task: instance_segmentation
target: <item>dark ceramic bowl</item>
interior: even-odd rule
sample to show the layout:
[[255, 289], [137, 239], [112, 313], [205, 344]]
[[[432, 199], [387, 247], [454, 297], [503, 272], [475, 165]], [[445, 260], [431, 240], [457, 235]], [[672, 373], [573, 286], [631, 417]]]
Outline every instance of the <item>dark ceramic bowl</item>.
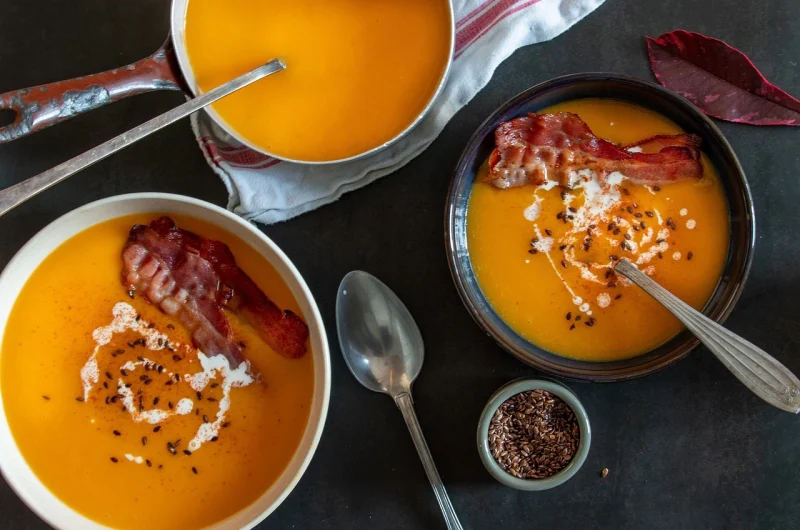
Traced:
[[504, 104], [484, 122], [470, 140], [456, 168], [449, 190], [445, 216], [445, 237], [449, 263], [455, 284], [464, 304], [477, 323], [505, 349], [520, 360], [545, 372], [573, 379], [608, 382], [631, 379], [653, 373], [674, 363], [687, 355], [700, 341], [685, 329], [664, 344], [637, 357], [611, 362], [592, 362], [571, 359], [553, 354], [524, 339], [504, 322], [492, 308], [479, 287], [471, 264], [467, 239], [467, 209], [472, 187], [480, 166], [487, 158], [494, 146], [493, 132], [501, 122], [566, 101], [591, 97], [611, 98], [638, 104], [666, 116], [688, 132], [699, 135], [703, 141], [703, 149], [716, 168], [724, 186], [728, 204], [731, 236], [726, 264], [716, 289], [703, 310], [703, 314], [720, 323], [729, 315], [740, 295], [750, 269], [755, 239], [755, 221], [751, 195], [744, 173], [731, 147], [713, 122], [688, 101], [656, 84], [623, 75], [607, 73], [588, 73], [565, 76], [543, 83], [525, 91]]

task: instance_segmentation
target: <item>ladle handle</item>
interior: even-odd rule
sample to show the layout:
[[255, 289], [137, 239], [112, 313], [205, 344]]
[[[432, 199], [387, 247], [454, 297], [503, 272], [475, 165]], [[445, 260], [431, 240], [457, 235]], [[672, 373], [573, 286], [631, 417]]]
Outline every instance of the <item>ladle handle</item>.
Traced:
[[800, 380], [786, 367], [764, 351], [713, 321], [683, 302], [639, 270], [627, 260], [621, 260], [617, 265], [615, 270], [635, 283], [668, 309], [747, 387], [765, 401], [780, 409], [794, 413], [800, 412]]
[[446, 523], [449, 530], [464, 530], [456, 514], [431, 455], [416, 416], [411, 395], [405, 392], [393, 398], [401, 411], [422, 462], [424, 468], [440, 506]]
[[0, 216], [32, 197], [91, 165], [159, 130], [189, 115], [229, 94], [262, 78], [284, 69], [286, 64], [276, 58], [268, 63], [191, 100], [124, 133], [93, 148], [88, 151], [37, 175], [0, 191]]

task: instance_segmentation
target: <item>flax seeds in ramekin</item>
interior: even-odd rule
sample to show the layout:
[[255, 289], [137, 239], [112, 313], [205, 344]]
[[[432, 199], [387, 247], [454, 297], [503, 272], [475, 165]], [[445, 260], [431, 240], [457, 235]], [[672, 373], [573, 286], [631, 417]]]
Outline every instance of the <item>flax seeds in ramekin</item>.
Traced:
[[488, 435], [490, 453], [499, 466], [506, 472], [515, 477], [522, 479], [543, 479], [557, 474], [567, 467], [574, 457], [578, 449], [580, 441], [580, 427], [575, 412], [559, 397], [545, 390], [535, 389], [522, 392], [512, 396], [503, 402], [494, 413], [489, 424]]

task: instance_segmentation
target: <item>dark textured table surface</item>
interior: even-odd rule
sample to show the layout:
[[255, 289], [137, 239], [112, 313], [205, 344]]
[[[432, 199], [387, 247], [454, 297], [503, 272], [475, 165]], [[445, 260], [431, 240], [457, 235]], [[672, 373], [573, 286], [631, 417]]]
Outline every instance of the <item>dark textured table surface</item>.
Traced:
[[[438, 508], [401, 417], [390, 399], [362, 389], [347, 371], [340, 354], [334, 328], [334, 301], [338, 280], [351, 269], [369, 270], [395, 289], [418, 320], [426, 343], [427, 360], [415, 389], [419, 418], [464, 528], [797, 528], [800, 524], [800, 419], [765, 405], [742, 385], [703, 348], [664, 372], [632, 382], [612, 384], [571, 384], [589, 412], [595, 436], [585, 467], [568, 484], [543, 493], [522, 493], [500, 486], [483, 470], [474, 443], [475, 424], [488, 396], [506, 380], [536, 373], [507, 355], [476, 327], [462, 306], [448, 272], [442, 234], [444, 198], [452, 168], [471, 133], [496, 106], [527, 87], [561, 74], [603, 70], [650, 78], [642, 37], [682, 28], [721, 38], [747, 52], [769, 79], [796, 95], [800, 94], [800, 1], [742, 2], [738, 0], [608, 0], [597, 11], [555, 40], [521, 49], [499, 67], [489, 85], [457, 115], [428, 150], [402, 170], [319, 210], [263, 230], [284, 249], [308, 281], [327, 323], [332, 355], [332, 397], [327, 425], [315, 458], [294, 492], [260, 528], [443, 528]], [[796, 239], [800, 228], [800, 131], [793, 128], [759, 128], [720, 123], [750, 178], [757, 213], [758, 237], [752, 273], [742, 298], [728, 322], [730, 328], [766, 349], [795, 372], [800, 374], [800, 253]], [[0, 18], [0, 92], [112, 68], [142, 58], [160, 45], [168, 30], [168, 0], [49, 0], [5, 0]], [[53, 219], [89, 201], [126, 192], [153, 191], [181, 193], [225, 205], [226, 191], [204, 161], [184, 121], [87, 170], [0, 218], [0, 266], [4, 266], [25, 242]], [[177, 92], [131, 98], [0, 148], [0, 188], [34, 175], [182, 102]], [[42, 528], [46, 527], [0, 480], [0, 529]], [[603, 467], [611, 469], [607, 479], [598, 478]]]

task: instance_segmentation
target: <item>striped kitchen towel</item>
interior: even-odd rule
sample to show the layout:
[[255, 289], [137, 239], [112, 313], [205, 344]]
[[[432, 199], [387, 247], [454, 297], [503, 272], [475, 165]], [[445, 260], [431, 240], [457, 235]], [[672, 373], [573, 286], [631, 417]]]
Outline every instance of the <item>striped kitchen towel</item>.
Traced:
[[203, 112], [192, 115], [192, 128], [209, 165], [222, 179], [229, 193], [228, 208], [247, 219], [267, 224], [283, 221], [337, 200], [344, 193], [362, 187], [408, 163], [430, 145], [457, 111], [467, 104], [489, 81], [496, 67], [519, 47], [552, 39], [568, 29], [599, 6], [605, 0], [453, 0], [457, 23], [454, 57], [448, 82], [431, 110], [415, 129], [395, 144], [367, 158], [338, 164], [313, 166], [283, 162], [256, 152], [240, 144], [221, 129]]

